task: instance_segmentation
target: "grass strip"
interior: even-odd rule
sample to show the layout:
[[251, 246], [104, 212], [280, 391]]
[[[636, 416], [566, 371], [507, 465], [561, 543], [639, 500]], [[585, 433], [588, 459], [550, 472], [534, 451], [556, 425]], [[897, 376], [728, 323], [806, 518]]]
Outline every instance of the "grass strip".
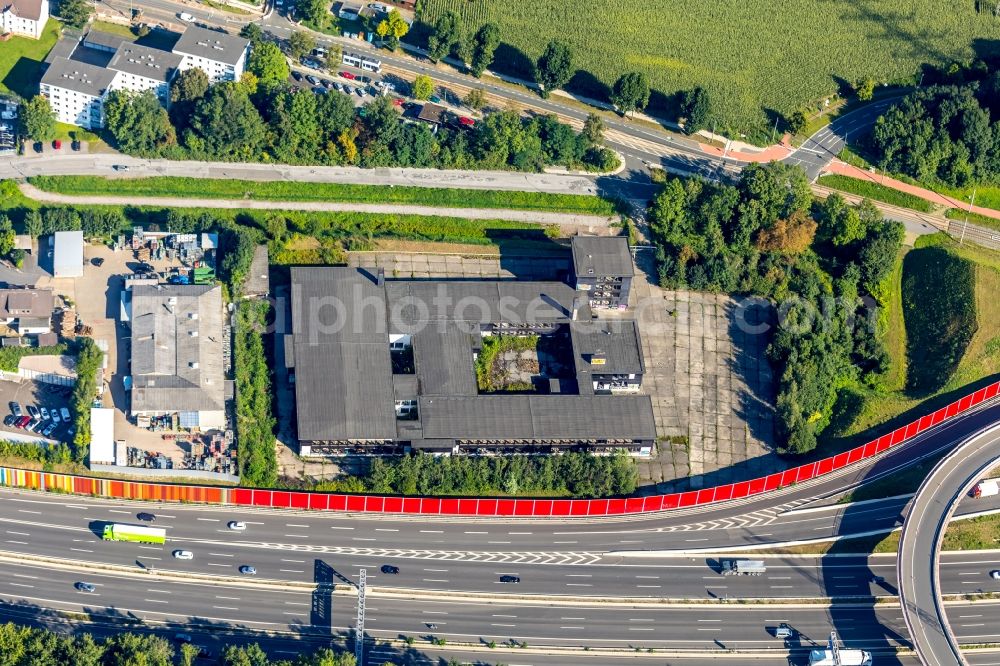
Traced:
[[971, 224], [995, 230], [1000, 231], [1000, 219], [995, 218], [954, 208], [950, 208], [945, 211], [945, 216], [950, 219], [962, 222], [966, 220]]
[[299, 182], [268, 182], [204, 179], [180, 177], [157, 177], [122, 180], [91, 176], [39, 176], [28, 179], [31, 184], [43, 190], [70, 195], [91, 195], [170, 196], [188, 198], [249, 199], [279, 201], [331, 201], [365, 203], [402, 203], [444, 207], [493, 208], [589, 214], [615, 216], [614, 203], [596, 196], [507, 191], [473, 190], [452, 188], [394, 187], [346, 184]]
[[925, 199], [875, 183], [837, 174], [829, 174], [820, 177], [817, 181], [819, 185], [864, 197], [885, 203], [928, 213], [933, 211], [932, 204]]

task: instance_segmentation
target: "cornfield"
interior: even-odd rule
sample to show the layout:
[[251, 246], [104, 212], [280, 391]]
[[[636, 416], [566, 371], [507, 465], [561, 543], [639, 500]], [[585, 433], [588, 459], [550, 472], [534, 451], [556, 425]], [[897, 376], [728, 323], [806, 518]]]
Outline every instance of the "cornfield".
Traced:
[[710, 92], [719, 126], [753, 136], [770, 132], [767, 110], [786, 114], [836, 91], [840, 84], [870, 76], [879, 81], [912, 80], [922, 63], [940, 64], [1000, 53], [1000, 19], [987, 12], [977, 13], [975, 0], [947, 3], [931, 0], [705, 0], [422, 0], [420, 19], [429, 24], [446, 10], [454, 10], [462, 17], [465, 30], [471, 33], [487, 20], [499, 24], [505, 45], [498, 52], [510, 69], [523, 71], [529, 61], [536, 59], [550, 39], [565, 39], [573, 45], [576, 66], [583, 72], [571, 87], [600, 96], [626, 70], [646, 71], [656, 92], [652, 102], [669, 110], [671, 93], [701, 85]]

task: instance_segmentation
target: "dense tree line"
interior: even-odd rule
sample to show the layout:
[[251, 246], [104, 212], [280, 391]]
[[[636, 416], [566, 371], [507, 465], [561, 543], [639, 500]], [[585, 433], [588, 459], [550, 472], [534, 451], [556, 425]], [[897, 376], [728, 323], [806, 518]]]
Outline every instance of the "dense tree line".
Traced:
[[816, 447], [817, 437], [829, 423], [839, 389], [858, 382], [874, 383], [888, 368], [888, 356], [870, 317], [871, 305], [884, 297], [883, 283], [893, 266], [902, 241], [902, 225], [884, 220], [870, 201], [852, 208], [837, 194], [821, 202], [814, 201], [807, 179], [800, 169], [777, 163], [747, 166], [734, 186], [670, 177], [651, 205], [649, 220], [656, 245], [661, 286], [754, 295], [771, 299], [778, 307], [778, 325], [767, 352], [778, 375], [777, 418], [779, 431], [788, 452], [803, 453]]
[[262, 43], [250, 61], [250, 72], [239, 82], [227, 82], [211, 85], [198, 74], [181, 74], [172, 85], [170, 114], [161, 107], [152, 92], [113, 91], [106, 104], [107, 128], [122, 151], [138, 155], [176, 158], [240, 161], [272, 161], [294, 164], [356, 165], [366, 167], [488, 168], [538, 171], [549, 165], [600, 170], [617, 167], [617, 158], [609, 150], [551, 116], [524, 118], [511, 109], [490, 114], [470, 128], [441, 127], [435, 133], [425, 123], [403, 122], [400, 111], [389, 97], [377, 96], [358, 113], [349, 97], [341, 94], [313, 94], [287, 85], [287, 66], [280, 51], [268, 58]]
[[[198, 646], [183, 643], [176, 652], [169, 641], [161, 637], [146, 634], [120, 633], [103, 640], [96, 639], [86, 633], [74, 636], [64, 636], [47, 630], [17, 625], [9, 622], [0, 626], [0, 666], [165, 666], [193, 666], [198, 663]], [[352, 666], [356, 663], [353, 654], [321, 648], [309, 654], [303, 654], [292, 660], [272, 660], [255, 643], [248, 646], [227, 646], [216, 662], [222, 666]]]
[[594, 456], [584, 453], [567, 453], [554, 456], [536, 456], [522, 455], [487, 457], [481, 456], [457, 456], [439, 457], [422, 454], [409, 455], [398, 458], [375, 458], [367, 476], [363, 480], [367, 492], [382, 494], [423, 495], [469, 495], [486, 496], [501, 495], [568, 494], [574, 497], [603, 497], [632, 494], [637, 486], [637, 472], [634, 461], [623, 453], [610, 456]]
[[1000, 114], [1000, 73], [983, 83], [973, 82], [962, 85], [930, 86], [913, 92], [878, 118], [870, 139], [870, 145], [882, 167], [927, 182], [959, 187], [975, 182], [996, 182], [1000, 177], [1000, 126], [990, 118]]

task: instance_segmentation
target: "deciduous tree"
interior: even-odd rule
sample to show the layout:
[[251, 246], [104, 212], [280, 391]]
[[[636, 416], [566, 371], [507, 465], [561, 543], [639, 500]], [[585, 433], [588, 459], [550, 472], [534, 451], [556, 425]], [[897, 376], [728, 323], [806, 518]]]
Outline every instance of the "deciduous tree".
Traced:
[[84, 27], [89, 21], [94, 9], [94, 5], [86, 0], [62, 0], [59, 4], [59, 17], [69, 26], [80, 29]]
[[311, 34], [301, 30], [295, 30], [289, 38], [288, 45], [289, 55], [296, 61], [309, 54], [316, 48], [316, 40]]
[[694, 133], [706, 127], [711, 113], [711, 101], [705, 88], [697, 87], [691, 90], [682, 93], [680, 106], [681, 114], [685, 119], [685, 132]]
[[615, 82], [611, 97], [612, 101], [623, 115], [644, 110], [649, 101], [650, 95], [650, 87], [648, 77], [643, 72], [630, 72], [623, 75]]
[[499, 27], [492, 23], [486, 23], [479, 28], [473, 40], [471, 64], [471, 71], [474, 76], [480, 77], [493, 62], [495, 53], [501, 41], [501, 35]]
[[434, 91], [434, 82], [429, 76], [420, 74], [416, 76], [412, 84], [411, 94], [414, 99], [421, 100], [426, 100], [430, 98]]
[[457, 13], [450, 11], [446, 11], [435, 21], [432, 32], [428, 39], [428, 56], [434, 61], [438, 61], [449, 55], [454, 44], [460, 40], [462, 33], [461, 20]]
[[40, 94], [21, 104], [19, 120], [23, 134], [35, 141], [48, 141], [54, 138], [56, 133], [55, 116], [48, 99]]
[[542, 87], [542, 97], [548, 97], [552, 91], [562, 87], [571, 79], [573, 72], [572, 51], [568, 43], [562, 41], [554, 40], [549, 42], [536, 64], [536, 80]]
[[471, 88], [463, 100], [464, 103], [471, 108], [477, 111], [481, 110], [486, 106], [487, 100], [484, 89], [479, 88]]
[[151, 90], [138, 93], [122, 90], [117, 90], [110, 93], [104, 105], [106, 127], [123, 150], [142, 154], [152, 154], [162, 147], [176, 144], [176, 133], [166, 111]]
[[263, 42], [251, 51], [247, 68], [262, 82], [279, 82], [286, 81], [291, 73], [285, 56], [277, 45], [271, 42]]

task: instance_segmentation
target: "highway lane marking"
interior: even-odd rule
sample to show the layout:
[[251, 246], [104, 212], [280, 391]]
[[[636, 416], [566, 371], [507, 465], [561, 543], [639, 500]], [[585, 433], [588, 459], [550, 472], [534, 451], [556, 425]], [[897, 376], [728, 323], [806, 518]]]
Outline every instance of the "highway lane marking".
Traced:
[[338, 526], [331, 526], [330, 529], [337, 530], [351, 530], [355, 529], [354, 527]]
[[113, 509], [109, 509], [109, 512], [113, 513], [124, 514], [131, 514], [131, 511], [119, 510]]
[[776, 576], [768, 576], [767, 578], [770, 580], [789, 580], [792, 578], [789, 576], [780, 577]]
[[976, 615], [963, 615], [957, 616], [961, 619], [969, 619], [982, 617], [981, 613]]
[[231, 557], [235, 557], [233, 556], [235, 555], [231, 554], [210, 553], [209, 554], [210, 556], [214, 556]]
[[23, 545], [27, 545], [27, 542], [20, 541], [14, 540], [5, 540], [6, 543], [9, 543]]
[[700, 542], [706, 541], [710, 540], [707, 538], [700, 538], [698, 539], [685, 539], [686, 542]]
[[640, 588], [655, 588], [659, 589], [663, 586], [657, 585], [638, 585], [635, 587]]
[[578, 543], [578, 541], [553, 541], [553, 544], [574, 544]]
[[444, 579], [427, 579], [425, 578], [421, 580], [424, 582], [430, 582], [445, 583], [449, 582], [448, 580]]
[[12, 582], [8, 582], [9, 585], [14, 586], [29, 588], [34, 588], [34, 585], [19, 583]]
[[516, 627], [516, 624], [511, 624], [495, 623], [491, 623], [491, 626], [500, 627]]
[[586, 628], [582, 626], [581, 626], [563, 626], [559, 628], [562, 630], [582, 630]]
[[306, 606], [310, 606], [311, 604], [303, 602], [284, 602], [285, 605]]
[[373, 538], [361, 538], [355, 537], [351, 539], [353, 540], [351, 541], [374, 541], [377, 539]]
[[6, 530], [7, 535], [8, 534], [12, 534], [20, 536], [30, 536], [30, 534], [28, 533], [14, 531], [10, 530]]
[[494, 617], [511, 618], [515, 618], [516, 620], [517, 615], [497, 614], [493, 614], [490, 616]]
[[171, 592], [169, 591], [154, 589], [147, 589], [147, 592], [154, 593], [171, 594]]
[[434, 611], [424, 610], [423, 609], [422, 614], [446, 615], [448, 615], [448, 612], [442, 611]]
[[509, 535], [531, 535], [534, 533], [532, 532], [508, 532]]
[[423, 533], [431, 533], [438, 534], [443, 533], [443, 530], [421, 530], [418, 532]]
[[[41, 511], [18, 509], [18, 512], [22, 513], [37, 514], [41, 514]], [[128, 512], [124, 512], [122, 513], [126, 513]]]
[[152, 546], [145, 546], [141, 545], [137, 548], [149, 550], [159, 551], [163, 550], [160, 548]]
[[83, 506], [77, 505], [64, 504], [63, 506], [66, 508], [81, 509], [85, 510], [88, 508]]
[[631, 631], [654, 631], [655, 629], [656, 628], [648, 627], [629, 627], [628, 630]]
[[213, 606], [214, 609], [221, 610], [226, 610], [237, 611], [240, 609], [233, 607], [227, 607]]
[[373, 531], [380, 532], [399, 532], [399, 529], [393, 528], [375, 528], [375, 530]]
[[240, 598], [216, 595], [215, 599], [232, 600], [240, 600]]
[[226, 567], [227, 568], [231, 566], [232, 565], [227, 564], [213, 563], [208, 563], [208, 566]]
[[[307, 535], [287, 534], [283, 535], [288, 538], [301, 538], [305, 539], [310, 537]], [[360, 539], [356, 539], [354, 540], [358, 540]], [[369, 540], [373, 540], [375, 539], [371, 539]]]
[[286, 527], [303, 528], [310, 528], [310, 526], [305, 524], [286, 524]]
[[10, 573], [11, 576], [19, 578], [33, 579], [37, 580], [38, 578], [37, 576], [21, 574], [14, 573]]
[[638, 618], [633, 618], [628, 621], [639, 622], [654, 622], [657, 620], [652, 619]]
[[449, 570], [447, 569], [429, 569], [425, 568], [424, 571], [429, 572], [439, 573], [442, 572], [446, 572]]
[[720, 619], [699, 619], [698, 622], [722, 622], [722, 620]]
[[71, 551], [93, 553], [93, 550], [86, 549], [70, 548]]
[[590, 587], [594, 586], [592, 584], [572, 583], [567, 583], [566, 586], [575, 586], [586, 587]]
[[473, 534], [484, 535], [489, 533], [486, 531], [466, 531], [463, 533], [468, 534]]
[[560, 620], [577, 621], [585, 621], [586, 618], [582, 617], [560, 617]]
[[592, 575], [590, 574], [566, 574], [567, 577], [592, 577]]
[[199, 517], [195, 520], [207, 522], [220, 522], [220, 519], [212, 518], [207, 518]]
[[282, 559], [279, 561], [290, 563], [303, 563], [306, 561], [300, 560], [286, 559]]
[[293, 573], [304, 573], [304, 571], [302, 570], [279, 569], [280, 572]]
[[168, 600], [146, 599], [144, 599], [145, 602], [150, 603], [155, 603], [168, 604], [169, 602]]
[[659, 576], [643, 575], [636, 575], [637, 580], [638, 579], [657, 579], [661, 578]]

